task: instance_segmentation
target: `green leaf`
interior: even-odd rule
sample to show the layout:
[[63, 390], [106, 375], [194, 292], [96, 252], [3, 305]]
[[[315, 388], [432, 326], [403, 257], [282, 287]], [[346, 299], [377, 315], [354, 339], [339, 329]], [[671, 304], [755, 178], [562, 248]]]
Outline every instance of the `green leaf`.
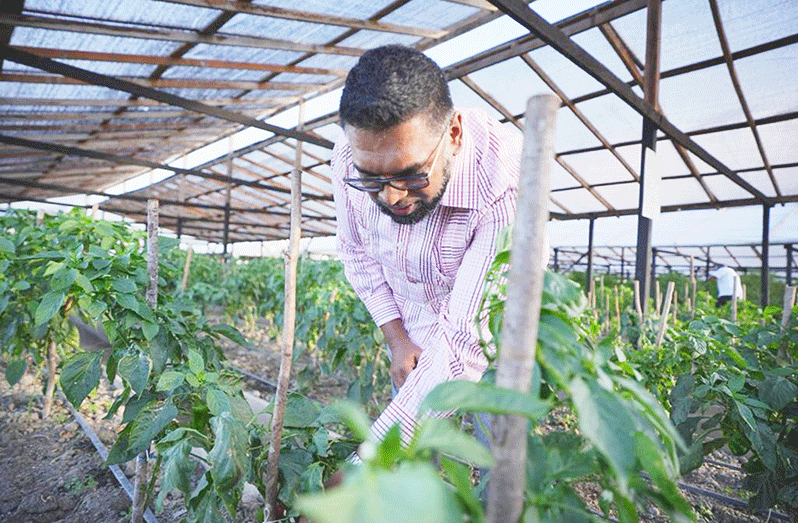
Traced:
[[161, 451], [161, 456], [163, 460], [161, 476], [161, 486], [160, 491], [156, 500], [156, 505], [159, 510], [163, 508], [163, 502], [167, 494], [175, 490], [181, 490], [187, 499], [191, 491], [191, 475], [195, 469], [196, 465], [190, 457], [190, 453], [192, 448], [191, 442], [187, 440], [183, 440]]
[[127, 279], [114, 279], [111, 283], [112, 288], [119, 293], [130, 294], [136, 293], [138, 290], [138, 288], [134, 281]]
[[370, 434], [370, 423], [364, 411], [362, 406], [354, 402], [345, 400], [337, 402], [332, 406], [332, 410], [338, 413], [343, 421], [353, 434], [354, 438], [362, 441], [368, 439]]
[[211, 325], [210, 328], [212, 332], [218, 333], [226, 337], [237, 344], [245, 346], [249, 344], [241, 333], [234, 327], [229, 325], [223, 324], [219, 324], [217, 325]]
[[43, 277], [47, 277], [50, 276], [64, 268], [66, 264], [63, 262], [56, 262], [52, 261], [47, 263], [47, 267], [44, 273], [43, 272]]
[[79, 273], [76, 277], [76, 283], [84, 292], [89, 293], [94, 292], [95, 288], [85, 275]]
[[130, 310], [138, 314], [140, 309], [139, 305], [139, 301], [131, 294], [120, 294], [115, 297], [116, 302], [121, 306], [126, 309]]
[[178, 411], [175, 405], [170, 401], [156, 401], [148, 404], [139, 412], [132, 424], [129, 440], [130, 442], [130, 451], [135, 454], [142, 452], [148, 448], [150, 444], [159, 434], [162, 430], [166, 428], [177, 415]]
[[156, 388], [156, 390], [160, 392], [167, 391], [172, 391], [182, 384], [186, 376], [184, 372], [170, 370], [162, 373], [159, 378]]
[[227, 504], [230, 512], [234, 514], [243, 486], [243, 480], [248, 477], [249, 469], [248, 448], [249, 440], [246, 426], [227, 412], [211, 418], [211, 424], [215, 437], [214, 445], [208, 456], [211, 464], [211, 473], [217, 491]]
[[682, 496], [677, 485], [676, 475], [677, 471], [670, 469], [662, 458], [663, 450], [642, 432], [637, 432], [634, 437], [635, 443], [635, 451], [637, 456], [653, 483], [657, 486], [659, 491], [677, 511], [683, 514], [690, 514], [691, 510], [689, 505]]
[[160, 328], [159, 324], [146, 321], [143, 321], [141, 325], [144, 336], [147, 341], [152, 341], [157, 335]]
[[466, 466], [445, 457], [441, 457], [440, 463], [445, 475], [454, 487], [458, 496], [467, 509], [472, 519], [476, 523], [485, 523], [485, 515], [479, 500], [475, 495], [471, 483], [471, 469]]
[[753, 413], [751, 409], [743, 403], [735, 400], [735, 405], [738, 412], [747, 426], [753, 431], [756, 431], [756, 421]]
[[59, 310], [64, 301], [65, 297], [64, 293], [60, 292], [50, 292], [45, 294], [37, 308], [34, 315], [34, 323], [36, 327], [46, 324]]
[[292, 393], [287, 395], [284, 422], [284, 427], [306, 428], [315, 426], [318, 418], [322, 410], [321, 406], [315, 401], [300, 394]]
[[435, 418], [427, 418], [421, 425], [410, 447], [420, 451], [426, 449], [436, 451], [467, 462], [481, 468], [489, 468], [494, 466], [495, 462], [489, 450], [473, 437], [463, 433], [453, 427], [448, 421]]
[[139, 394], [146, 388], [148, 381], [152, 365], [150, 359], [144, 354], [139, 353], [134, 355], [127, 355], [120, 359], [117, 369], [118, 374], [129, 383], [132, 389]]
[[5, 375], [9, 385], [12, 386], [19, 382], [23, 375], [27, 367], [26, 360], [22, 359], [17, 359], [19, 360], [14, 360], [8, 363], [5, 371]]
[[197, 375], [204, 371], [204, 361], [201, 354], [197, 351], [189, 348], [187, 356], [189, 369], [192, 373], [197, 374]]
[[551, 407], [550, 403], [539, 399], [531, 394], [498, 387], [492, 384], [481, 382], [476, 383], [463, 380], [456, 380], [439, 384], [427, 396], [422, 405], [422, 410], [426, 408], [442, 411], [453, 410], [487, 412], [495, 414], [506, 414], [524, 416], [531, 420], [538, 420], [547, 414]]
[[69, 289], [76, 280], [78, 275], [77, 269], [72, 268], [64, 268], [54, 273], [50, 281], [50, 289], [54, 291], [63, 291]]
[[634, 442], [635, 425], [630, 415], [628, 406], [619, 399], [616, 395], [593, 382], [586, 382], [576, 377], [570, 384], [574, 405], [577, 411], [579, 427], [584, 437], [590, 441], [607, 460], [615, 473], [622, 494], [628, 492], [628, 477], [635, 463]]
[[423, 462], [407, 462], [390, 471], [365, 467], [358, 468], [352, 477], [348, 477], [341, 486], [321, 494], [299, 496], [295, 505], [298, 510], [317, 523], [462, 523], [463, 515], [454, 492], [445, 484], [431, 465]]
[[762, 383], [759, 389], [759, 398], [770, 406], [774, 411], [780, 411], [794, 400], [798, 394], [798, 388], [792, 381], [780, 376], [771, 375]]
[[11, 255], [15, 254], [15, 245], [11, 241], [4, 237], [0, 237], [0, 254], [11, 254]]
[[70, 402], [77, 408], [85, 398], [99, 383], [101, 371], [101, 352], [80, 352], [68, 359], [64, 364], [60, 377], [60, 381], [61, 387]]
[[215, 388], [208, 388], [206, 395], [206, 400], [208, 408], [212, 415], [217, 416], [225, 412], [231, 412], [231, 403], [229, 398], [225, 392]]

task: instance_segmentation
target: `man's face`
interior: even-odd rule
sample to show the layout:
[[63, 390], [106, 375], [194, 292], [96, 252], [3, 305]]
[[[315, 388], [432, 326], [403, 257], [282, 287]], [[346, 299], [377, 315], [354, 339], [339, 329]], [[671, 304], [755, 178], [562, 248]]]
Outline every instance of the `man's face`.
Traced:
[[[448, 181], [448, 167], [451, 158], [459, 149], [462, 132], [460, 114], [456, 113], [444, 130], [431, 128], [425, 115], [418, 115], [385, 131], [374, 131], [348, 126], [344, 129], [352, 150], [354, 166], [362, 179], [376, 178], [383, 179], [398, 178], [395, 182], [382, 184], [379, 192], [369, 192], [376, 204], [397, 223], [416, 223], [434, 209], [441, 197]], [[427, 174], [428, 185], [419, 189], [408, 189], [400, 178], [420, 174]]]

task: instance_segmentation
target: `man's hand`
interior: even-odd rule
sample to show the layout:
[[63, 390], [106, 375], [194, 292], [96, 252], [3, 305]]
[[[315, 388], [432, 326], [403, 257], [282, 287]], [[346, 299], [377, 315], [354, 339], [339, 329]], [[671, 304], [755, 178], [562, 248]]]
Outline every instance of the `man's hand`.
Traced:
[[410, 373], [416, 366], [422, 350], [410, 340], [406, 342], [398, 343], [389, 346], [392, 353], [392, 359], [389, 372], [392, 380], [397, 388], [401, 387]]
[[404, 327], [401, 319], [395, 319], [385, 324], [380, 327], [384, 334], [392, 357], [389, 373], [394, 384], [397, 388], [402, 386], [410, 372], [415, 368], [422, 351], [409, 337]]

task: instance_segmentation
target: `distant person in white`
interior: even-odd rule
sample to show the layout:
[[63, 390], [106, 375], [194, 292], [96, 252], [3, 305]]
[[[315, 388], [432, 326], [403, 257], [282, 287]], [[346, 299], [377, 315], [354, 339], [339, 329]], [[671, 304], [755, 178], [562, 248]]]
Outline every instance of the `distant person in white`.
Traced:
[[710, 272], [710, 276], [716, 280], [717, 286], [717, 294], [716, 307], [720, 307], [731, 300], [732, 296], [736, 296], [738, 300], [743, 298], [741, 279], [737, 272], [731, 268], [724, 265], [718, 265], [714, 270]]

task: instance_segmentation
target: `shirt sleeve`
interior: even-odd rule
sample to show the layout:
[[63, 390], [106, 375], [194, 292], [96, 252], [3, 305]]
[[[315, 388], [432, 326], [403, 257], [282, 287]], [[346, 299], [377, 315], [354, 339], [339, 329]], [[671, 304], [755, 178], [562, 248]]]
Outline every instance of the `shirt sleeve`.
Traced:
[[361, 236], [364, 204], [371, 203], [362, 201], [368, 195], [348, 187], [342, 180], [347, 176], [351, 162], [351, 151], [346, 143], [338, 142], [335, 147], [331, 160], [335, 206], [337, 219], [337, 241], [339, 257], [343, 264], [346, 277], [378, 326], [402, 316], [394, 299], [393, 294], [385, 279], [381, 265], [368, 252]]

